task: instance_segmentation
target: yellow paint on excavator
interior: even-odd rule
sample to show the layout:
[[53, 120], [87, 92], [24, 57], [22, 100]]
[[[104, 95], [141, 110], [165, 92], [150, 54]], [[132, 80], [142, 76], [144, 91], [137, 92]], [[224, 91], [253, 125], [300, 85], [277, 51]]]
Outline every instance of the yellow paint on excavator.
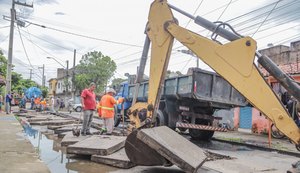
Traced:
[[[148, 105], [154, 105], [154, 114], [156, 109], [157, 110], [161, 92], [162, 80], [164, 80], [165, 73], [167, 68], [174, 38], [175, 38], [191, 50], [202, 60], [219, 74], [243, 95], [247, 98], [250, 103], [257, 108], [275, 123], [276, 127], [295, 143], [300, 145], [300, 131], [276, 95], [267, 83], [253, 62], [255, 57], [256, 43], [252, 38], [248, 37], [242, 38], [232, 42], [222, 45], [179, 26], [174, 18], [166, 0], [155, 0], [151, 6], [149, 16], [149, 21], [147, 29], [147, 33], [152, 43], [150, 67], [150, 77], [149, 84]], [[148, 116], [151, 117], [152, 115], [148, 110]]]

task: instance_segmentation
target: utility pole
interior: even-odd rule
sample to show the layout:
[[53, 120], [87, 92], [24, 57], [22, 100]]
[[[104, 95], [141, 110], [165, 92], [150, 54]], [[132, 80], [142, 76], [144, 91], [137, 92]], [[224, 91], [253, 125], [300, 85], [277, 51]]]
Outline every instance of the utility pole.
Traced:
[[10, 93], [11, 91], [11, 77], [12, 61], [13, 43], [14, 29], [14, 25], [16, 17], [15, 4], [33, 8], [33, 5], [29, 5], [25, 3], [22, 3], [18, 1], [16, 2], [13, 0], [12, 1], [11, 15], [10, 32], [9, 40], [8, 57], [7, 66], [6, 83], [6, 94]]
[[32, 80], [32, 73], [33, 75], [32, 69], [30, 69], [30, 80]]
[[67, 102], [68, 91], [69, 83], [68, 79], [69, 75], [68, 73], [69, 67], [69, 62], [67, 59], [66, 64], [67, 62], [66, 71], [66, 97], [65, 95], [66, 99], [66, 104]]
[[74, 104], [75, 102], [75, 67], [76, 63], [75, 65], [76, 61], [76, 49], [74, 49], [73, 64], [72, 79], [72, 97]]
[[45, 87], [45, 77], [44, 73], [45, 69], [45, 66], [44, 63], [42, 67], [38, 67], [39, 69], [42, 68], [43, 72], [42, 70], [42, 86]]

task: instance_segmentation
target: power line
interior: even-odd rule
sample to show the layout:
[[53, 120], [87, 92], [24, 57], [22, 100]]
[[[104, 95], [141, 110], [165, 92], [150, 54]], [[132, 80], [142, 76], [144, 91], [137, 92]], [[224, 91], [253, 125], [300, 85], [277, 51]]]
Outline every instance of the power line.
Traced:
[[[194, 15], [195, 15], [202, 4], [204, 0], [202, 0], [197, 7], [193, 14]], [[189, 25], [192, 20], [193, 19], [189, 19], [189, 20], [185, 27], [183, 28], [185, 28]]]
[[8, 26], [4, 26], [0, 27], [0, 29], [11, 27], [8, 25]]
[[26, 21], [26, 22], [31, 24], [37, 26], [48, 29], [64, 33], [72, 35], [86, 38], [96, 40], [110, 43], [115, 44], [127, 46], [138, 47], [142, 47], [142, 46], [131, 44], [120, 42], [104, 39], [98, 38], [93, 37], [80, 34], [74, 33], [75, 32], [66, 31], [59, 29], [54, 28], [52, 27], [48, 27], [44, 25], [42, 25], [28, 21]]
[[[26, 33], [27, 33], [27, 34], [32, 36], [47, 43], [54, 45], [58, 47], [62, 48], [71, 52], [74, 52], [74, 49], [68, 48], [55, 43], [49, 41], [45, 39], [39, 37], [27, 31], [23, 30], [22, 31]], [[83, 53], [78, 53], [77, 51], [78, 54], [83, 55]], [[31, 42], [32, 42], [31, 38], [30, 41]]]
[[[31, 43], [43, 51], [47, 54], [51, 56], [52, 57], [56, 57], [54, 58], [60, 59], [58, 58], [52, 54], [42, 48], [33, 42], [31, 42]], [[29, 41], [30, 41], [25, 35], [24, 38], [25, 38]]]
[[19, 26], [17, 26], [20, 38], [24, 51], [24, 52], [29, 63], [32, 68], [33, 68], [32, 64], [31, 63], [26, 50], [24, 44], [21, 34], [20, 29], [19, 31]]

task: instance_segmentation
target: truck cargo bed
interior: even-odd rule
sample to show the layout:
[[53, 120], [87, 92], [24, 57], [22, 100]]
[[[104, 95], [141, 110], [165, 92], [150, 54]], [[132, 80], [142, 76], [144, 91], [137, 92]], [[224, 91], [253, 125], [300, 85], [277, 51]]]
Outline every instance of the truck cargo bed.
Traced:
[[[220, 76], [216, 73], [203, 70], [197, 68], [189, 69], [189, 73], [186, 75], [170, 78], [166, 79], [163, 87], [161, 99], [169, 98], [170, 99], [174, 98], [179, 99], [197, 99], [199, 102], [208, 103], [213, 107], [218, 108], [222, 108], [238, 106], [245, 106], [247, 103], [246, 99], [225, 80]], [[141, 83], [139, 90], [137, 101], [147, 101], [148, 91], [148, 81]], [[127, 99], [132, 100], [134, 93], [135, 85], [129, 85], [129, 93]]]

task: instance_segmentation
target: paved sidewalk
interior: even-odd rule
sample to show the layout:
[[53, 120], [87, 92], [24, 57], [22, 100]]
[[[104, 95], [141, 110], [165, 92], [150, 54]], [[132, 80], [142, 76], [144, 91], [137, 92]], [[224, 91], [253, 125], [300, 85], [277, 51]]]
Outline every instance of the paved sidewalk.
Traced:
[[0, 172], [3, 173], [50, 173], [48, 167], [38, 157], [38, 155], [33, 146], [24, 134], [22, 126], [14, 116], [13, 114], [5, 114], [5, 112], [1, 112], [0, 115]]
[[283, 154], [287, 154], [295, 156], [300, 157], [300, 151], [297, 150], [294, 144], [290, 143], [288, 139], [287, 138], [281, 139], [276, 139], [272, 138], [271, 141], [271, 146], [269, 147], [268, 135], [257, 134], [253, 134], [242, 132], [234, 131], [230, 131], [228, 132], [215, 132], [215, 133], [212, 139], [221, 141], [240, 145], [244, 145], [255, 148], [263, 150], [275, 151]]

